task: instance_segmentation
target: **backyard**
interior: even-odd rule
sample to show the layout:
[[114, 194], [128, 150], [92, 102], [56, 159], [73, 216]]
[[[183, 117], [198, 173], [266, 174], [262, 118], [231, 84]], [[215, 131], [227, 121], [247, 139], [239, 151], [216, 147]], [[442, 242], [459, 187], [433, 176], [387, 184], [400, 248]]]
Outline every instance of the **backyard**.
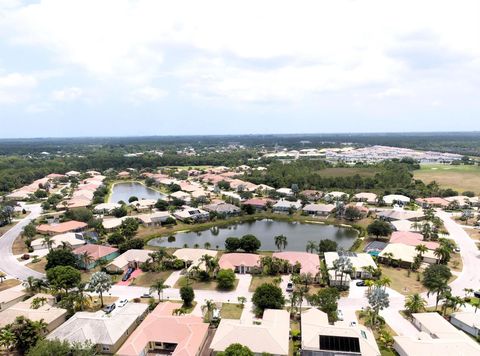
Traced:
[[220, 315], [222, 319], [240, 319], [243, 309], [241, 304], [225, 303], [223, 303], [221, 308]]

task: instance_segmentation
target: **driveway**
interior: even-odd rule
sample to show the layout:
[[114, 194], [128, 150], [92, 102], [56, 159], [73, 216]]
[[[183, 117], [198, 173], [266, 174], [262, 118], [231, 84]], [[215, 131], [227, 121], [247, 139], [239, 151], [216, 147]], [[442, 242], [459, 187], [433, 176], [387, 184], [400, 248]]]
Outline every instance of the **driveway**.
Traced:
[[12, 252], [12, 247], [15, 240], [22, 232], [24, 227], [41, 214], [42, 209], [38, 203], [34, 205], [24, 205], [25, 209], [30, 211], [29, 215], [23, 219], [19, 220], [17, 224], [5, 233], [0, 239], [0, 258], [1, 260], [0, 269], [8, 275], [21, 280], [25, 280], [30, 276], [37, 278], [43, 278], [46, 276], [21, 264], [14, 256]]

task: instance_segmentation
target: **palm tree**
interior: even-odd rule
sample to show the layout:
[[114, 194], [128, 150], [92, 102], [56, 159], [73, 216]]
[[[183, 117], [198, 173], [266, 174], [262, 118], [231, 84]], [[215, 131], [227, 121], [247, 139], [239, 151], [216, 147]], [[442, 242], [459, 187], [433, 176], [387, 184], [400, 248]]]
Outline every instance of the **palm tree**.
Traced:
[[31, 308], [33, 309], [37, 309], [42, 306], [47, 302], [47, 298], [45, 297], [34, 297], [31, 303]]
[[202, 311], [205, 315], [205, 320], [206, 322], [210, 322], [212, 318], [212, 314], [214, 309], [215, 309], [215, 305], [213, 301], [211, 300], [206, 300], [204, 305], [201, 307]]
[[211, 243], [209, 242], [205, 242], [204, 245], [205, 250], [206, 249], [210, 249], [211, 247]]
[[430, 225], [427, 221], [426, 223], [424, 223], [422, 227], [422, 231], [423, 239], [426, 241], [430, 240], [432, 232], [432, 230]]
[[286, 249], [284, 248], [288, 245], [287, 238], [285, 235], [279, 235], [274, 237], [275, 244], [278, 250]]
[[50, 252], [50, 249], [51, 251], [54, 242], [52, 238], [52, 237], [47, 235], [43, 237], [42, 246], [46, 246]]
[[476, 314], [477, 310], [480, 306], [480, 299], [474, 299], [470, 302], [473, 307], [475, 307], [475, 312]]
[[422, 312], [424, 311], [427, 304], [426, 300], [421, 297], [419, 293], [414, 293], [416, 294], [409, 295], [406, 300], [405, 305], [406, 311], [407, 311], [409, 315], [416, 313]]
[[306, 245], [306, 251], [312, 253], [318, 250], [318, 246], [316, 242], [314, 241], [308, 241]]
[[33, 294], [35, 291], [35, 279], [33, 276], [29, 276], [22, 284], [22, 285], [26, 290], [29, 294]]
[[412, 222], [411, 228], [415, 231], [420, 231], [422, 228], [422, 224], [420, 222], [416, 221], [413, 224]]
[[383, 255], [382, 257], [387, 259], [387, 264], [390, 266], [392, 263], [392, 259], [393, 261], [394, 257], [393, 253], [389, 252], [388, 252], [384, 254]]
[[448, 247], [440, 245], [440, 246], [435, 249], [434, 251], [434, 255], [439, 259], [439, 263], [442, 264], [446, 264], [450, 259], [451, 252], [448, 248]]
[[424, 253], [425, 254], [428, 250], [428, 249], [424, 244], [420, 244], [415, 247], [415, 251], [419, 252], [418, 253], [418, 257], [419, 255], [421, 259], [422, 258]]
[[89, 305], [92, 299], [92, 297], [88, 294], [86, 294], [86, 288], [87, 284], [83, 282], [79, 283], [75, 292], [74, 298], [74, 302], [75, 302], [79, 310], [82, 311]]
[[0, 347], [12, 352], [17, 342], [15, 334], [8, 328], [4, 328], [0, 330]]
[[474, 291], [474, 289], [470, 288], [464, 288], [463, 290], [465, 293], [465, 297], [468, 298], [470, 294], [472, 294]]
[[6, 275], [5, 273], [0, 271], [0, 283], [4, 283], [2, 282], [6, 279]]
[[87, 250], [83, 254], [81, 254], [80, 258], [84, 268], [84, 270], [88, 270], [89, 265], [94, 261], [94, 259]]
[[166, 285], [164, 280], [163, 279], [159, 279], [153, 283], [150, 287], [150, 293], [156, 292], [157, 293], [159, 297], [159, 301], [162, 301], [163, 299], [163, 290], [171, 287], [167, 285]]
[[365, 286], [369, 287], [368, 288], [368, 292], [367, 290], [368, 295], [370, 293], [372, 288], [375, 285], [374, 281], [369, 279], [370, 280], [366, 280], [365, 282]]
[[385, 276], [386, 277], [383, 277], [379, 280], [376, 283], [376, 285], [383, 287], [384, 291], [385, 291], [387, 286], [390, 286], [392, 281], [391, 280], [390, 278]]
[[66, 250], [71, 250], [69, 251], [73, 250], [73, 246], [69, 242], [65, 241], [61, 241], [61, 249]]

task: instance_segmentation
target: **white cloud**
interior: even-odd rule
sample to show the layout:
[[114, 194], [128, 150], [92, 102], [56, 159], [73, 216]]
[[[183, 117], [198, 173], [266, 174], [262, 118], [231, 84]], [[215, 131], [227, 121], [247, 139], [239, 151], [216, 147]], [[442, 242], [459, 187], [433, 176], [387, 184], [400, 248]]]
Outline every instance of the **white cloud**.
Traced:
[[72, 101], [76, 100], [82, 97], [84, 93], [82, 89], [77, 87], [68, 87], [70, 88], [65, 88], [60, 90], [56, 90], [52, 92], [52, 99], [55, 101], [61, 101], [65, 102]]
[[24, 74], [20, 73], [11, 73], [3, 75], [0, 72], [0, 104], [5, 103], [10, 104], [22, 101], [27, 99], [30, 95], [31, 90], [37, 86], [37, 80], [31, 75]]
[[162, 99], [168, 95], [168, 94], [165, 90], [158, 88], [148, 86], [150, 87], [144, 87], [134, 90], [131, 94], [131, 101], [135, 102], [136, 103], [146, 101], [157, 101]]
[[[2, 11], [6, 14], [0, 22], [7, 31], [11, 43], [38, 46], [49, 51], [58, 63], [83, 68], [92, 79], [104, 83], [112, 80], [127, 85], [135, 100], [158, 100], [166, 94], [151, 85], [167, 77], [180, 81], [178, 87], [194, 96], [207, 97], [223, 97], [242, 102], [281, 100], [297, 101], [328, 91], [360, 90], [364, 87], [377, 86], [380, 97], [397, 95], [392, 88], [400, 88], [407, 80], [409, 93], [414, 96], [424, 76], [421, 71], [431, 63], [436, 63], [436, 72], [427, 74], [440, 86], [448, 86], [448, 70], [441, 67], [461, 58], [478, 70], [480, 54], [480, 2], [473, 0], [460, 0], [453, 2], [430, 0], [417, 1], [351, 0], [320, 1], [316, 0], [285, 1], [277, 0], [227, 2], [223, 0], [180, 0], [176, 2], [112, 0], [43, 0], [38, 3]], [[277, 66], [259, 65], [258, 61], [273, 61], [283, 58]], [[473, 80], [463, 73], [465, 81]], [[442, 52], [449, 54], [438, 58]]]

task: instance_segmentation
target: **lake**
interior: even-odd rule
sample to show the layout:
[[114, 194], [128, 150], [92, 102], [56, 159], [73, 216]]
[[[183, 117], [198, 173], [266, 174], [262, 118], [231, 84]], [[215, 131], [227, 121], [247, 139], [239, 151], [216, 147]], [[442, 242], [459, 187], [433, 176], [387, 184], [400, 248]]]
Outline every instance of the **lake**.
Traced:
[[227, 237], [240, 237], [247, 234], [254, 234], [262, 243], [260, 250], [268, 251], [272, 251], [277, 249], [274, 243], [274, 237], [282, 234], [287, 237], [288, 243], [286, 250], [295, 251], [305, 251], [306, 243], [311, 240], [318, 242], [324, 239], [330, 239], [336, 241], [339, 247], [349, 249], [355, 241], [358, 235], [356, 230], [336, 227], [332, 225], [314, 224], [279, 221], [268, 220], [267, 219], [251, 222], [247, 222], [221, 227], [215, 227], [208, 230], [197, 232], [183, 232], [177, 233], [171, 237], [156, 238], [149, 241], [148, 245], [154, 246], [173, 247], [181, 248], [186, 244], [191, 248], [197, 243], [202, 249], [206, 242], [210, 242], [212, 249], [218, 245], [220, 249], [224, 249], [224, 242]]
[[111, 194], [109, 198], [109, 202], [116, 203], [122, 200], [128, 204], [128, 199], [132, 196], [136, 196], [139, 200], [144, 199], [152, 199], [156, 200], [161, 199], [166, 199], [166, 195], [161, 193], [142, 184], [137, 182], [127, 182], [123, 183], [118, 183], [113, 185]]

